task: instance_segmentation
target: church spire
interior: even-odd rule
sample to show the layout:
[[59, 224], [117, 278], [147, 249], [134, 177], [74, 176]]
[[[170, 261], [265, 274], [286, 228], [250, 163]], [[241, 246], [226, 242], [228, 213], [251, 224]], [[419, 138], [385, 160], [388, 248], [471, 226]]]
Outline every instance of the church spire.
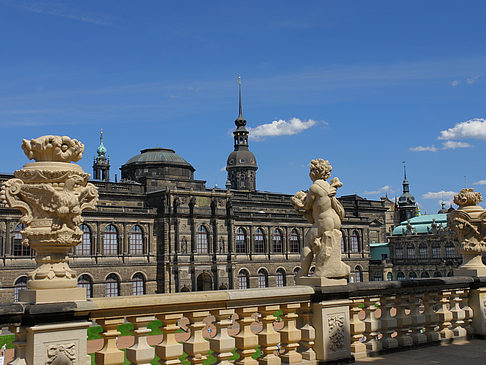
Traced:
[[109, 181], [109, 177], [110, 161], [107, 155], [107, 150], [103, 143], [103, 131], [101, 128], [100, 135], [100, 144], [97, 149], [97, 155], [94, 159], [93, 168], [93, 179], [98, 180]]
[[239, 127], [243, 127], [245, 126], [247, 121], [245, 119], [242, 114], [242, 108], [241, 89], [241, 78], [239, 75], [238, 79], [239, 89], [239, 114], [236, 120], [235, 121], [236, 126]]
[[404, 179], [402, 185], [403, 183], [403, 193], [409, 192], [409, 185], [406, 174], [406, 163], [407, 162], [403, 161], [404, 175]]

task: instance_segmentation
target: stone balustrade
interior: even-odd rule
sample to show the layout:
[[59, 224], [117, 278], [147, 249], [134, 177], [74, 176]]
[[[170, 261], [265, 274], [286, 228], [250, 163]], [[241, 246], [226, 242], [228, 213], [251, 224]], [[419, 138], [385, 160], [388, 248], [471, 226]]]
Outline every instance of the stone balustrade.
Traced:
[[[75, 302], [32, 304], [23, 303], [0, 306], [0, 325], [7, 326], [15, 336], [15, 364], [54, 364], [62, 358], [65, 364], [122, 364], [127, 360], [132, 364], [152, 364], [155, 358], [161, 364], [206, 364], [210, 363], [231, 364], [314, 364], [320, 362], [357, 359], [392, 350], [404, 350], [436, 343], [464, 340], [471, 336], [486, 338], [485, 302], [486, 298], [486, 278], [451, 277], [400, 281], [358, 283], [317, 288], [306, 286], [167, 294], [125, 297], [98, 298]], [[92, 355], [88, 355], [86, 329], [93, 324], [101, 326], [102, 341]], [[132, 325], [130, 344], [126, 348], [117, 343], [120, 335], [119, 326], [128, 323]], [[160, 320], [162, 334], [155, 343], [151, 338], [149, 324], [155, 320]]]

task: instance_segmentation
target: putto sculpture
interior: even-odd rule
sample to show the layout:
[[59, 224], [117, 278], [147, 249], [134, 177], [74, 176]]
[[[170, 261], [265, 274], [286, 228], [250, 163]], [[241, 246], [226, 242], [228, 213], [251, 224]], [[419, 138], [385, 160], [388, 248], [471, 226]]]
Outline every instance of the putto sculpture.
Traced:
[[486, 267], [482, 262], [482, 254], [486, 252], [485, 232], [486, 230], [486, 211], [478, 205], [482, 200], [482, 195], [478, 192], [474, 192], [473, 189], [462, 189], [460, 193], [454, 196], [454, 203], [460, 207], [448, 214], [448, 223], [450, 227], [457, 235], [459, 243], [459, 250], [463, 257], [463, 263], [459, 268], [454, 271], [455, 275], [474, 276], [486, 276]]
[[[84, 210], [95, 209], [98, 198], [97, 188], [88, 181], [90, 175], [84, 172], [80, 166], [72, 163], [78, 161], [82, 156], [85, 146], [77, 140], [64, 136], [53, 136], [49, 135], [30, 140], [23, 140], [22, 148], [29, 159], [33, 159], [37, 162], [28, 163], [14, 173], [15, 178], [8, 180], [3, 184], [0, 195], [1, 202], [10, 207], [19, 209], [22, 214], [20, 221], [24, 226], [22, 232], [23, 244], [34, 250], [36, 256], [37, 268], [28, 274], [27, 290], [24, 299], [37, 302], [47, 301], [52, 294], [48, 290], [70, 289], [60, 298], [52, 298], [56, 300], [82, 299], [84, 288], [76, 288], [77, 284], [76, 274], [68, 267], [68, 252], [82, 241], [82, 230], [78, 227], [83, 221], [81, 214]], [[83, 289], [78, 293], [76, 289]]]
[[[321, 285], [328, 284], [346, 284], [350, 271], [350, 267], [341, 261], [341, 242], [342, 238], [341, 225], [344, 214], [344, 208], [335, 196], [337, 189], [343, 185], [336, 176], [329, 181], [325, 181], [331, 176], [332, 167], [327, 160], [316, 159], [311, 161], [309, 176], [313, 183], [308, 191], [299, 191], [291, 198], [291, 202], [297, 212], [305, 217], [313, 225], [305, 237], [305, 246], [302, 253], [301, 262], [302, 268], [296, 283]], [[313, 275], [314, 279], [308, 278], [309, 270], [315, 257], [316, 263], [316, 269]]]

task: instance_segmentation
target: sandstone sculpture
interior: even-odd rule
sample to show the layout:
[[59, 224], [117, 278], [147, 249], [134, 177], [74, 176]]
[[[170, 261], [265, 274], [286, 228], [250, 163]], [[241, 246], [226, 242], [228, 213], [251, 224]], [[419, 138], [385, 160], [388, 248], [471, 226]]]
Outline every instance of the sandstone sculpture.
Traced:
[[305, 246], [302, 253], [300, 278], [307, 277], [314, 258], [316, 259], [316, 269], [313, 276], [329, 280], [320, 280], [321, 285], [325, 283], [345, 284], [350, 272], [350, 267], [341, 261], [341, 242], [342, 238], [341, 223], [344, 216], [344, 208], [335, 196], [337, 188], [343, 185], [336, 176], [329, 182], [325, 181], [330, 177], [332, 167], [327, 160], [316, 159], [311, 161], [310, 171], [309, 175], [313, 183], [307, 192], [299, 191], [291, 198], [292, 204], [298, 213], [303, 215], [312, 225], [305, 238]]
[[450, 227], [457, 235], [459, 243], [459, 250], [463, 257], [463, 264], [455, 271], [455, 275], [474, 276], [486, 276], [486, 267], [482, 262], [482, 254], [486, 252], [485, 232], [486, 230], [486, 210], [477, 205], [482, 201], [482, 195], [478, 192], [474, 192], [473, 189], [462, 189], [460, 193], [454, 196], [454, 203], [460, 207], [448, 214], [448, 223]]
[[36, 256], [37, 268], [28, 274], [28, 289], [36, 290], [43, 289], [76, 288], [77, 284], [76, 275], [68, 266], [68, 252], [82, 241], [82, 232], [78, 226], [83, 221], [81, 215], [82, 211], [95, 208], [98, 197], [97, 187], [88, 182], [89, 174], [85, 173], [80, 166], [72, 163], [78, 161], [82, 156], [84, 145], [75, 139], [64, 136], [43, 136], [32, 140], [23, 140], [22, 148], [29, 159], [33, 159], [37, 162], [28, 163], [14, 173], [15, 178], [9, 180], [3, 184], [0, 195], [1, 201], [7, 206], [19, 209], [23, 215], [19, 221], [25, 225], [22, 231], [23, 244], [32, 247]]

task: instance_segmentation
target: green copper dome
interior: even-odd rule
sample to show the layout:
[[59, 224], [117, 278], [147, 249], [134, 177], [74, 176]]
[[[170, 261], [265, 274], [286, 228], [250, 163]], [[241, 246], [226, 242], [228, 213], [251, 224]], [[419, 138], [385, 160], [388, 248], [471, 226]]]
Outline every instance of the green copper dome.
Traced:
[[101, 131], [100, 136], [100, 144], [98, 148], [97, 147], [97, 152], [98, 156], [105, 156], [107, 152], [107, 150], [103, 143], [103, 131]]

